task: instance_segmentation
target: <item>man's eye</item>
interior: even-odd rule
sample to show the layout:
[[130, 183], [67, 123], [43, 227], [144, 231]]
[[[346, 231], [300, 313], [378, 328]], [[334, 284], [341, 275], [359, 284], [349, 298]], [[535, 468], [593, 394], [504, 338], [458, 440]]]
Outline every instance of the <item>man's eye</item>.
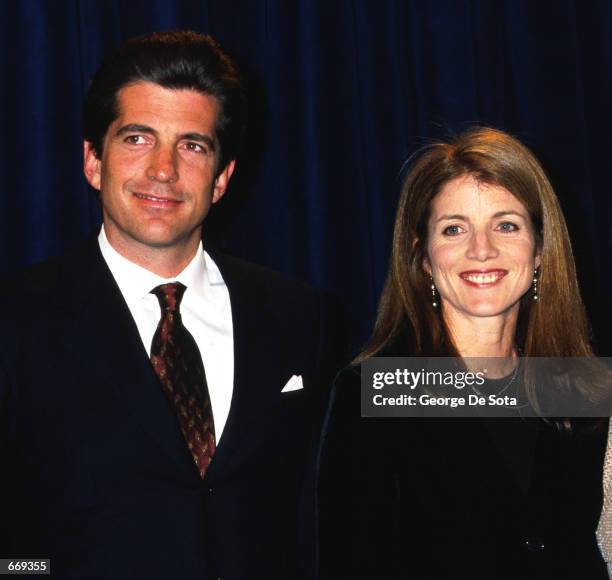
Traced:
[[444, 229], [442, 233], [447, 236], [455, 236], [459, 234], [463, 231], [461, 227], [458, 225], [450, 225]]
[[141, 144], [145, 142], [144, 137], [141, 135], [130, 135], [125, 138], [126, 142], [130, 144]]
[[189, 151], [190, 151], [198, 153], [202, 153], [206, 152], [206, 150], [203, 145], [195, 142], [188, 142], [185, 144], [185, 148]]
[[515, 224], [511, 222], [502, 222], [502, 223], [498, 225], [498, 228], [501, 232], [506, 233], [513, 232], [518, 230], [518, 226]]

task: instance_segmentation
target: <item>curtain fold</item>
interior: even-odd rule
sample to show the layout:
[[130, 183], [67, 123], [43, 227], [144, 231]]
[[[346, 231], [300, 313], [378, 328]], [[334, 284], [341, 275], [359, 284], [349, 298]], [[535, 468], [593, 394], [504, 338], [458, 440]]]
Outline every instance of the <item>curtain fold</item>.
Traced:
[[477, 123], [492, 125], [516, 135], [535, 151], [544, 164], [558, 192], [570, 226], [584, 295], [600, 352], [610, 355], [611, 212], [609, 175], [612, 87], [612, 5], [606, 0], [571, 0], [534, 2], [523, 0], [350, 1], [149, 0], [145, 1], [29, 0], [4, 3], [1, 23], [0, 153], [0, 271], [9, 271], [64, 251], [96, 229], [100, 216], [97, 200], [86, 186], [81, 169], [80, 107], [88, 82], [106, 52], [131, 35], [179, 27], [210, 33], [238, 60], [248, 80], [250, 92], [250, 133], [231, 189], [205, 225], [206, 235], [237, 255], [290, 273], [338, 295], [348, 310], [355, 347], [368, 336], [388, 264], [392, 226], [405, 160], [424, 144]]

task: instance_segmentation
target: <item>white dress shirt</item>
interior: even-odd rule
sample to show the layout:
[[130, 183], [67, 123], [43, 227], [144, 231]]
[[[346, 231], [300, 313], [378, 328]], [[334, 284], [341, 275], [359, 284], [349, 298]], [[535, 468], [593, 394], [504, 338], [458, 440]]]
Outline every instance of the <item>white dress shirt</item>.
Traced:
[[233, 327], [229, 292], [217, 266], [200, 245], [195, 256], [182, 272], [170, 279], [165, 279], [137, 265], [120, 255], [110, 244], [102, 227], [98, 239], [102, 255], [118, 285], [136, 324], [146, 352], [149, 357], [153, 337], [161, 317], [161, 311], [157, 297], [149, 292], [156, 286], [171, 282], [179, 282], [187, 286], [180, 307], [183, 324], [193, 336], [202, 356], [211, 401], [217, 445], [220, 439], [229, 413], [233, 389], [234, 363]]

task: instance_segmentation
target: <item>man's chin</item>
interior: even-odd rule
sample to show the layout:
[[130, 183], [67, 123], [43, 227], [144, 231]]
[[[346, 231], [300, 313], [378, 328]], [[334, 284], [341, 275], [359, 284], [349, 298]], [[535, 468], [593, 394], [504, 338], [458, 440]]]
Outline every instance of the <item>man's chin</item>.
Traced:
[[179, 252], [183, 249], [190, 251], [197, 246], [201, 238], [201, 224], [192, 225], [188, 227], [184, 224], [168, 223], [163, 220], [142, 220], [136, 223], [119, 224], [111, 219], [104, 219], [104, 225], [107, 239], [114, 248], [121, 253], [140, 253], [148, 251], [169, 251], [174, 250]]
[[171, 250], [186, 247], [194, 243], [194, 240], [199, 242], [199, 237], [194, 236], [176, 235], [159, 235], [157, 236], [144, 236], [137, 240], [142, 245], [154, 250]]

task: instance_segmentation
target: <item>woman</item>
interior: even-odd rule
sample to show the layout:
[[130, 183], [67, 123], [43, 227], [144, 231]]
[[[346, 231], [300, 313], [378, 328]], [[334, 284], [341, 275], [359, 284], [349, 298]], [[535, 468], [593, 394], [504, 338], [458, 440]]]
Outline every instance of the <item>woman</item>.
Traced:
[[[320, 462], [319, 501], [321, 539], [320, 564], [322, 578], [588, 578], [606, 578], [605, 566], [594, 537], [602, 501], [602, 467], [605, 444], [606, 421], [548, 422], [517, 417], [500, 419], [360, 419], [359, 368], [357, 363], [341, 373], [336, 382], [324, 433]], [[499, 357], [503, 362], [497, 379], [484, 385], [493, 393], [508, 388], [517, 371], [517, 357], [592, 357], [584, 308], [580, 297], [566, 225], [552, 187], [534, 155], [514, 138], [493, 129], [475, 128], [448, 142], [429, 146], [414, 163], [404, 182], [395, 225], [390, 273], [382, 295], [373, 336], [356, 363], [372, 356]], [[535, 387], [525, 379], [526, 396], [535, 407], [538, 402]], [[599, 399], [606, 384], [591, 384], [588, 398]]]

